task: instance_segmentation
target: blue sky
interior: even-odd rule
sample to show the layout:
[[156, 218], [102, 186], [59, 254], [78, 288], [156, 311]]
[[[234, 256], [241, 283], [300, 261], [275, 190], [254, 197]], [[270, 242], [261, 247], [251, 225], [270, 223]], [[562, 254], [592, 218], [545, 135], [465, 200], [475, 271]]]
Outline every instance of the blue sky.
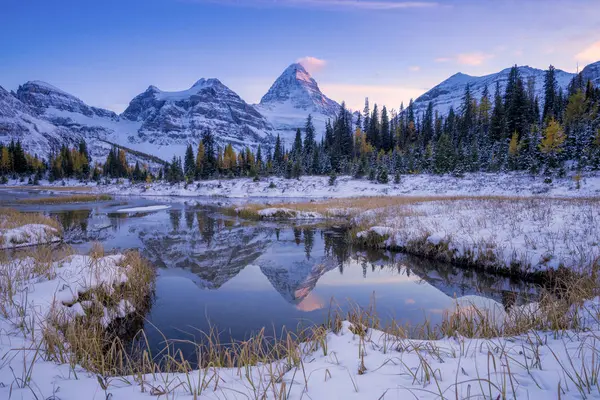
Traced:
[[89, 104], [121, 112], [131, 99], [152, 84], [164, 90], [185, 90], [201, 77], [217, 77], [251, 104], [257, 102], [287, 65], [302, 58], [325, 94], [338, 101], [345, 100], [352, 108], [361, 108], [366, 95], [372, 101], [395, 108], [457, 72], [481, 76], [515, 64], [545, 68], [550, 64], [568, 71], [600, 59], [600, 21], [597, 0], [492, 1], [484, 0], [431, 1], [363, 0], [29, 0], [2, 0], [0, 32], [0, 85], [12, 91], [27, 80], [44, 80], [79, 97]]

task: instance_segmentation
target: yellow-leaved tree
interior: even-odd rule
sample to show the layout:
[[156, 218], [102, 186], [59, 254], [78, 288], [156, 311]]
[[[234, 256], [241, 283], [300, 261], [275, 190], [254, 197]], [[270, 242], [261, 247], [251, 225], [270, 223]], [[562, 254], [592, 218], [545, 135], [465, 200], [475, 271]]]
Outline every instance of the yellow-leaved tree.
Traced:
[[549, 156], [554, 157], [564, 150], [562, 148], [564, 142], [566, 138], [564, 131], [560, 123], [553, 118], [551, 118], [547, 126], [544, 130], [543, 138], [539, 146], [540, 151], [544, 154]]
[[552, 118], [551, 117], [543, 133], [543, 137], [539, 145], [540, 152], [547, 157], [549, 167], [556, 167], [557, 163], [557, 157], [563, 150], [563, 145], [566, 138], [564, 130], [559, 122]]

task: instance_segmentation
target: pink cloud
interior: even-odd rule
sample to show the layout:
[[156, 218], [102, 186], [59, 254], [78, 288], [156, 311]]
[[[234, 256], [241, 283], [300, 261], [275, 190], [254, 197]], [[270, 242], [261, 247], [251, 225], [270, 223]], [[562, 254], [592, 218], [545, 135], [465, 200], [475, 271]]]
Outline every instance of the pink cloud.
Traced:
[[297, 62], [303, 66], [308, 72], [312, 74], [321, 71], [327, 65], [327, 61], [314, 57], [310, 56], [306, 56], [297, 60]]
[[477, 66], [481, 65], [486, 61], [494, 57], [494, 55], [492, 54], [480, 52], [472, 52], [470, 53], [462, 53], [452, 57], [439, 57], [435, 59], [435, 62], [441, 63], [450, 62], [454, 62], [461, 65]]
[[575, 56], [576, 60], [580, 61], [589, 62], [594, 62], [600, 60], [600, 41], [598, 41], [593, 43], [589, 46], [584, 49]]

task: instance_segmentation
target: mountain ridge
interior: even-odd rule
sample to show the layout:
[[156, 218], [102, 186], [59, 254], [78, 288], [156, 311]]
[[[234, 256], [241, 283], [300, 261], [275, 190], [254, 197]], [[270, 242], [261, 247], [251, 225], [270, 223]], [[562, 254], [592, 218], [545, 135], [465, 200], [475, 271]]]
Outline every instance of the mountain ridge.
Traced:
[[[204, 129], [211, 129], [220, 147], [230, 142], [238, 149], [248, 146], [255, 148], [259, 145], [271, 147], [277, 134], [289, 145], [293, 140], [296, 129], [303, 128], [308, 114], [312, 115], [318, 139], [324, 134], [326, 121], [334, 119], [341, 106], [321, 91], [316, 81], [300, 63], [293, 63], [284, 70], [257, 104], [246, 103], [239, 95], [216, 78], [200, 78], [188, 89], [180, 91], [164, 91], [153, 85], [133, 98], [122, 114], [87, 104], [77, 97], [46, 82], [33, 80], [20, 85], [16, 92], [10, 92], [0, 86], [0, 143], [19, 139], [27, 151], [45, 157], [65, 143], [72, 146], [83, 140], [87, 140], [93, 160], [103, 161], [112, 143], [168, 161], [175, 155], [182, 156], [188, 144], [197, 145]], [[458, 72], [418, 97], [413, 104], [415, 114], [420, 117], [431, 101], [439, 114], [446, 114], [451, 107], [459, 108], [467, 83], [474, 98], [480, 98], [485, 86], [492, 96], [497, 81], [504, 90], [510, 67], [495, 73], [482, 76], [474, 76]], [[525, 81], [535, 81], [534, 91], [543, 101], [543, 78], [546, 71], [528, 66], [519, 66], [519, 72]], [[600, 61], [585, 66], [581, 72], [585, 80], [591, 80], [596, 86], [600, 86]], [[564, 90], [575, 74], [556, 69], [557, 84]]]

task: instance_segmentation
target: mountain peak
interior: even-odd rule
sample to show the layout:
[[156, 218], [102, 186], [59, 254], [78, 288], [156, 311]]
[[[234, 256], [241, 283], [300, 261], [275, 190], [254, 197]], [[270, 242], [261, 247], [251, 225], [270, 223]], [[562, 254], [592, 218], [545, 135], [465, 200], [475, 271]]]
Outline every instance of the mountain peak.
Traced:
[[216, 86], [224, 86], [220, 81], [219, 79], [215, 78], [211, 78], [207, 79], [205, 78], [201, 78], [192, 85], [192, 88], [202, 88]]
[[301, 64], [297, 63], [293, 63], [284, 70], [261, 100], [259, 105], [269, 108], [285, 106], [289, 108], [305, 111], [309, 113], [320, 113], [325, 115], [332, 116], [336, 114], [339, 108], [338, 104], [324, 95], [321, 91], [317, 83]]

